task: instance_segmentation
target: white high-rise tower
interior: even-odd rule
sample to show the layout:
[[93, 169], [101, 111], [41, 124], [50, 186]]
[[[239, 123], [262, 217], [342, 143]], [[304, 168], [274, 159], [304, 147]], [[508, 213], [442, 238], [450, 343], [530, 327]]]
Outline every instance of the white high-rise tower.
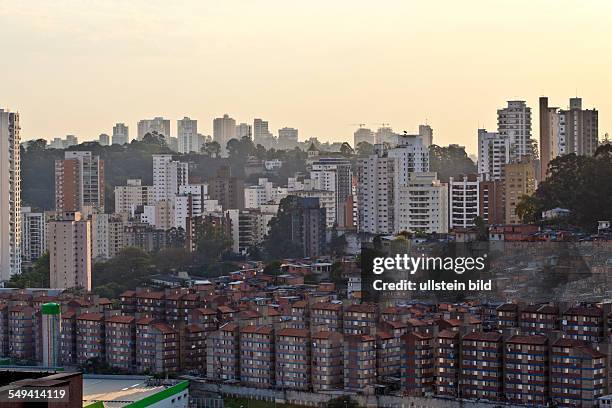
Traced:
[[13, 275], [21, 272], [21, 221], [20, 217], [21, 205], [20, 151], [20, 133], [19, 114], [0, 109], [0, 232], [0, 281], [8, 280]]

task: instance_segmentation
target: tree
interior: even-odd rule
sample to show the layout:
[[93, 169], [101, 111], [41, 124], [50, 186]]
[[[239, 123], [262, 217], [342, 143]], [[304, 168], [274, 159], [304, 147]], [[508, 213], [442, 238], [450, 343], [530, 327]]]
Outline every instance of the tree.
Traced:
[[163, 147], [167, 145], [165, 136], [161, 134], [156, 131], [152, 131], [154, 132], [146, 133], [144, 136], [142, 140], [143, 143]]
[[13, 275], [7, 285], [10, 287], [21, 288], [33, 287], [38, 288], [46, 288], [50, 287], [50, 258], [49, 253], [45, 253], [37, 259], [31, 269], [20, 274]]
[[327, 408], [357, 408], [359, 407], [358, 403], [349, 396], [342, 396], [329, 400], [326, 405]]
[[344, 235], [338, 235], [336, 226], [335, 225], [331, 232], [331, 237], [329, 245], [329, 249], [332, 256], [336, 257], [340, 257], [344, 255], [347, 247], [348, 243]]
[[214, 223], [208, 220], [205, 220], [196, 227], [196, 251], [198, 256], [205, 262], [211, 262], [219, 260], [224, 253], [231, 249], [232, 243], [232, 239], [222, 224], [223, 223]]
[[299, 197], [290, 195], [284, 198], [280, 201], [278, 213], [269, 223], [270, 231], [264, 242], [264, 246], [267, 256], [273, 259], [292, 258], [301, 257], [303, 254], [301, 245], [293, 240], [292, 234], [293, 226], [293, 214], [298, 209], [299, 203]]
[[431, 145], [429, 150], [430, 156], [429, 165], [430, 167], [430, 171], [438, 173], [438, 178], [444, 182], [448, 182], [450, 177], [457, 177], [463, 174], [473, 174], [477, 172], [476, 164], [467, 156], [464, 148], [460, 146], [454, 145], [443, 147], [435, 145]]
[[363, 157], [367, 157], [373, 154], [374, 152], [374, 146], [367, 142], [363, 141], [359, 143], [358, 143], [356, 147], [357, 152], [358, 156]]
[[539, 203], [536, 197], [529, 195], [524, 194], [520, 197], [515, 209], [517, 216], [521, 219], [523, 223], [532, 223], [536, 222], [539, 218], [539, 214], [541, 214], [540, 207]]
[[202, 148], [202, 151], [210, 157], [216, 157], [220, 156], [221, 148], [220, 144], [216, 141], [206, 142], [205, 144]]

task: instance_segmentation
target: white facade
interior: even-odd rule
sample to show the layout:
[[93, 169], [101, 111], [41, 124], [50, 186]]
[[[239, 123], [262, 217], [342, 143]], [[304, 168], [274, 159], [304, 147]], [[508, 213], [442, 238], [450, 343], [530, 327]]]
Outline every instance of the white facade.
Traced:
[[237, 125], [236, 126], [235, 137], [238, 139], [242, 139], [243, 137], [247, 137], [252, 138], [252, 126], [246, 123], [241, 123]]
[[399, 186], [399, 201], [397, 204], [399, 216], [397, 220], [397, 224], [394, 232], [397, 233], [404, 231], [413, 232], [419, 231], [429, 233], [448, 233], [448, 187], [437, 179], [436, 173], [410, 173], [407, 186]]
[[255, 118], [253, 124], [253, 129], [254, 141], [255, 145], [260, 144], [267, 148], [271, 147], [274, 138], [273, 137], [268, 128], [268, 122], [258, 118]]
[[0, 281], [8, 280], [12, 275], [21, 273], [21, 194], [20, 159], [20, 132], [19, 115], [0, 108], [0, 232]]
[[221, 154], [223, 157], [227, 157], [227, 151], [226, 147], [229, 140], [236, 138], [236, 121], [227, 114], [223, 114], [225, 115], [221, 118], [215, 118], [213, 121], [213, 140], [219, 143], [221, 150]]
[[365, 142], [374, 145], [376, 141], [374, 132], [367, 128], [358, 128], [354, 133], [354, 141], [353, 148], [357, 148], [360, 143]]
[[450, 176], [449, 183], [449, 229], [460, 228], [470, 228], [475, 226], [474, 219], [480, 215], [479, 192], [480, 178], [474, 175], [460, 177], [456, 179]]
[[127, 185], [123, 186], [116, 186], [114, 190], [115, 206], [115, 213], [127, 213], [133, 216], [137, 207], [147, 205], [153, 202], [153, 188], [150, 186], [143, 186], [140, 179], [127, 179]]
[[181, 228], [186, 230], [186, 217], [193, 217], [202, 215], [204, 211], [204, 201], [208, 199], [207, 192], [207, 184], [187, 184], [179, 187], [179, 194], [174, 197], [173, 218], [173, 226], [176, 228]]
[[145, 119], [138, 122], [137, 127], [137, 139], [141, 141], [147, 133], [151, 133], [156, 132], [164, 136], [168, 142], [171, 136], [170, 129], [170, 120], [166, 119], [162, 117], [156, 117], [153, 119]]
[[394, 176], [395, 172], [394, 167], [395, 159], [377, 155], [371, 155], [370, 157], [360, 160], [358, 175], [358, 223], [360, 231], [376, 234], [380, 233], [385, 234], [392, 233], [394, 228]]
[[113, 127], [112, 140], [112, 144], [116, 144], [121, 145], [127, 144], [130, 142], [129, 137], [129, 128], [123, 123], [118, 123]]
[[531, 108], [527, 107], [525, 101], [508, 101], [506, 108], [499, 109], [497, 112], [498, 118], [498, 133], [502, 136], [508, 137], [511, 149], [510, 154], [510, 158], [512, 162], [516, 162], [522, 157], [531, 155], [532, 151], [532, 144], [531, 133], [532, 129], [531, 118]]
[[199, 153], [201, 147], [197, 129], [197, 120], [193, 120], [187, 117], [177, 121], [177, 123], [178, 153], [188, 153], [195, 152]]
[[141, 222], [146, 223], [158, 229], [168, 230], [173, 227], [174, 213], [174, 196], [171, 201], [164, 200], [158, 201], [153, 205], [146, 205], [141, 216]]
[[110, 144], [110, 136], [107, 134], [103, 133], [99, 135], [99, 139], [98, 140], [100, 145], [103, 146], [109, 146]]
[[34, 262], [46, 251], [45, 228], [45, 217], [43, 212], [32, 212], [31, 207], [21, 207], [21, 256], [23, 262]]
[[116, 214], [92, 214], [91, 219], [92, 251], [92, 257], [96, 260], [107, 260], [117, 255], [120, 250], [124, 247], [124, 223], [121, 217]]
[[249, 186], [244, 188], [245, 200], [245, 208], [250, 209], [256, 209], [269, 202], [279, 203], [281, 199], [287, 196], [288, 194], [287, 188], [280, 187], [276, 187], [266, 178], [260, 178], [257, 185]]
[[508, 137], [495, 132], [488, 132], [484, 129], [478, 129], [478, 173], [485, 180], [501, 180], [503, 176], [503, 172], [504, 166], [510, 162], [510, 140]]
[[155, 202], [163, 200], [173, 200], [174, 196], [179, 193], [179, 187], [188, 183], [188, 163], [185, 163], [172, 160], [172, 155], [163, 154], [159, 155], [153, 155], [153, 198]]

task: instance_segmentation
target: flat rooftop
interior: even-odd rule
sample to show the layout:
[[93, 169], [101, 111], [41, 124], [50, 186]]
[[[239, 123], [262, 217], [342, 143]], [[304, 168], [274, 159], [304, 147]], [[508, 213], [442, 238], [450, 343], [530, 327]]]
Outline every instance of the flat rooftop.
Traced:
[[93, 377], [83, 378], [83, 406], [99, 401], [103, 401], [106, 407], [120, 407], [135, 402], [164, 390], [169, 387], [164, 385], [152, 386], [147, 386], [147, 377], [129, 376], [102, 376], [98, 377]]

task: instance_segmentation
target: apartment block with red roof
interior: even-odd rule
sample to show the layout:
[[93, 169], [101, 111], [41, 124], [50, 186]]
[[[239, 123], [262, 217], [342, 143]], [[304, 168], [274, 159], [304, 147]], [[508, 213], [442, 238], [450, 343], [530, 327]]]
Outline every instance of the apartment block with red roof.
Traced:
[[31, 306], [18, 305], [16, 306], [10, 306], [8, 310], [8, 321], [9, 333], [8, 356], [14, 359], [21, 360], [33, 360], [35, 356], [34, 328], [34, 317], [35, 311]]
[[402, 361], [402, 388], [408, 396], [425, 396], [433, 394], [434, 380], [434, 339], [431, 335], [417, 332], [412, 332], [403, 336], [402, 339], [404, 350]]
[[8, 357], [9, 353], [9, 321], [8, 304], [2, 302], [0, 305], [0, 356], [4, 357]]
[[214, 380], [221, 380], [238, 381], [240, 377], [239, 329], [237, 324], [233, 323], [226, 323], [219, 328], [219, 330], [209, 333], [206, 342], [206, 378]]
[[598, 342], [602, 340], [604, 336], [604, 314], [601, 308], [594, 306], [573, 306], [562, 313], [561, 320], [561, 329], [565, 338], [590, 342]]
[[135, 318], [132, 316], [122, 316], [119, 315], [110, 317], [105, 320], [106, 340], [106, 361], [108, 365], [126, 372], [134, 372], [136, 364], [136, 329]]
[[275, 366], [274, 332], [272, 326], [259, 326], [251, 325], [240, 328], [240, 376], [242, 384], [259, 388], [272, 388], [275, 384]]
[[459, 396], [463, 398], [497, 400], [502, 397], [503, 389], [503, 343], [502, 334], [495, 332], [472, 332], [462, 338], [461, 347], [461, 361], [460, 384]]
[[393, 332], [378, 330], [376, 334], [377, 356], [377, 381], [380, 383], [394, 382], [400, 378], [401, 366], [402, 346], [401, 335], [395, 336]]
[[359, 391], [365, 393], [373, 393], [377, 377], [376, 370], [376, 340], [373, 336], [362, 334], [355, 335], [345, 334], [344, 339], [344, 389], [351, 391]]
[[519, 323], [519, 305], [511, 303], [501, 304], [496, 310], [497, 322], [497, 329], [513, 328], [518, 327]]
[[290, 326], [297, 329], [307, 329], [309, 324], [309, 313], [308, 302], [304, 300], [300, 300], [290, 305], [289, 318], [290, 316]]
[[548, 338], [543, 335], [514, 335], [505, 342], [504, 358], [504, 393], [507, 401], [516, 404], [534, 406], [547, 406], [549, 394], [549, 367]]
[[62, 365], [72, 365], [76, 363], [76, 344], [77, 346], [76, 337], [77, 328], [76, 321], [76, 312], [72, 310], [69, 310], [61, 314], [60, 342], [59, 349], [59, 363]]
[[76, 365], [84, 365], [89, 360], [96, 359], [103, 363], [106, 359], [105, 325], [103, 313], [85, 313], [81, 314], [76, 317]]
[[180, 358], [180, 365], [181, 369], [190, 373], [198, 375], [204, 375], [206, 368], [206, 338], [207, 332], [206, 328], [201, 325], [192, 323], [185, 326], [183, 330], [180, 346], [181, 353]]
[[523, 334], [547, 334], [559, 329], [559, 322], [560, 318], [559, 314], [559, 310], [557, 306], [549, 305], [527, 305], [520, 311], [519, 326]]
[[312, 305], [310, 311], [310, 324], [313, 330], [314, 331], [325, 330], [341, 332], [343, 328], [343, 312], [341, 303], [323, 302], [319, 302]]
[[166, 323], [156, 321], [151, 318], [142, 318], [136, 321], [136, 368], [139, 373], [162, 374], [177, 372], [179, 368], [179, 332]]
[[309, 331], [305, 329], [289, 328], [285, 328], [278, 331], [275, 336], [276, 385], [284, 389], [302, 390], [306, 391], [311, 388], [311, 345]]
[[460, 360], [460, 336], [459, 331], [443, 330], [438, 333], [435, 339], [434, 352], [434, 368], [435, 382], [434, 386], [436, 395], [454, 397], [458, 396], [459, 386]]
[[594, 350], [583, 341], [561, 338], [552, 344], [550, 358], [550, 396], [554, 404], [558, 407], [572, 407], [589, 408], [594, 406], [594, 400], [605, 395], [607, 386], [606, 355]]
[[148, 317], [160, 320], [165, 319], [165, 297], [163, 292], [144, 290], [136, 292], [135, 296], [136, 300], [135, 304], [136, 308], [136, 318]]
[[353, 335], [366, 334], [370, 334], [374, 332], [378, 321], [378, 305], [364, 303], [362, 304], [354, 304], [349, 306], [344, 310], [343, 321], [343, 330], [344, 334]]
[[323, 391], [338, 390], [343, 388], [344, 350], [343, 336], [338, 331], [319, 331], [312, 336], [312, 357], [311, 361], [312, 383], [312, 387], [314, 392]]
[[218, 327], [217, 311], [211, 308], [196, 308], [191, 310], [190, 309], [188, 322], [191, 324], [196, 324], [202, 326], [205, 330], [210, 331], [215, 331]]

